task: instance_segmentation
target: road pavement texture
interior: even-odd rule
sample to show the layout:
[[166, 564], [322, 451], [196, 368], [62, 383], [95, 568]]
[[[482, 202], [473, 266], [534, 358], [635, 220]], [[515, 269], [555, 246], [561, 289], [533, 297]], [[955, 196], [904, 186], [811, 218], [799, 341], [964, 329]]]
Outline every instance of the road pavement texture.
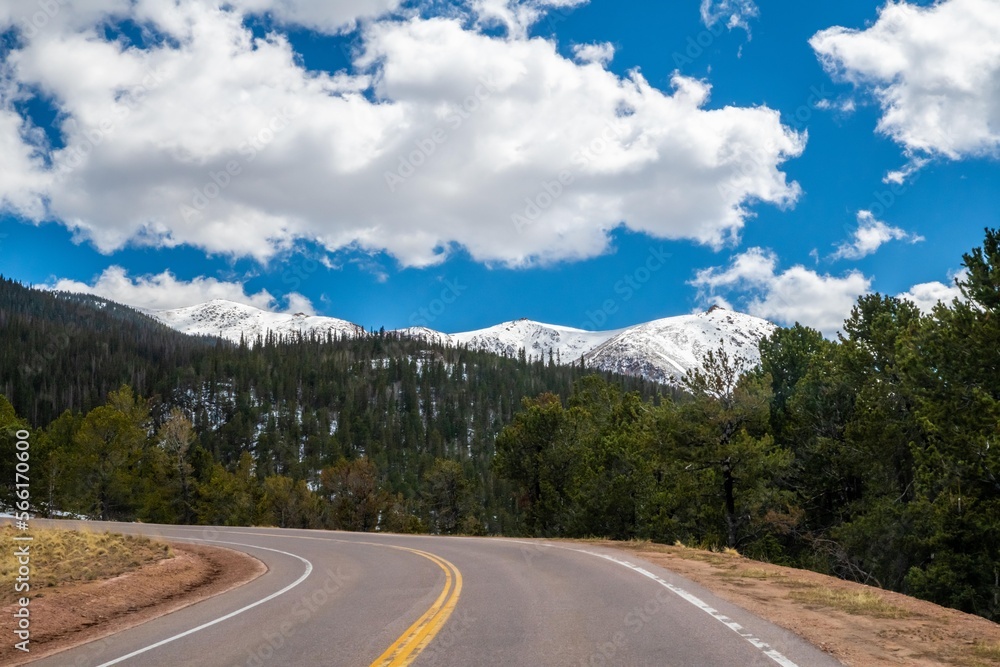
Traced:
[[457, 538], [261, 528], [176, 527], [141, 524], [51, 522], [58, 526], [87, 528], [223, 546], [248, 553], [266, 563], [269, 572], [246, 585], [127, 630], [32, 663], [38, 666], [109, 667], [113, 665], [155, 667], [381, 666], [504, 667], [574, 666], [698, 666], [823, 667], [841, 664], [794, 635], [716, 597], [698, 585], [622, 552], [580, 544], [494, 538]]

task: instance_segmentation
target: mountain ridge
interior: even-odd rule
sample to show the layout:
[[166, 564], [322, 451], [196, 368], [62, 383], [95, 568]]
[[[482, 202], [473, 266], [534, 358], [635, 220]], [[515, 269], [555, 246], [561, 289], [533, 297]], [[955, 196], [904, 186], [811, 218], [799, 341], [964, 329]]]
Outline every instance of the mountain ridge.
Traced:
[[[637, 376], [663, 383], [677, 384], [688, 370], [698, 367], [708, 351], [722, 348], [731, 356], [753, 365], [759, 361], [758, 345], [761, 339], [773, 333], [778, 327], [769, 321], [746, 314], [714, 306], [705, 312], [669, 317], [614, 330], [595, 331], [539, 322], [523, 318], [468, 332], [446, 333], [423, 327], [411, 327], [390, 331], [398, 335], [458, 347], [463, 346], [508, 357], [526, 356], [566, 364], [582, 363], [595, 369]], [[270, 334], [281, 336], [314, 335], [355, 338], [370, 335], [364, 327], [338, 318], [303, 314], [275, 313], [239, 303], [218, 299], [194, 306], [163, 310], [141, 309], [145, 314], [176, 330], [193, 335], [216, 336], [238, 343], [242, 340], [250, 344]]]

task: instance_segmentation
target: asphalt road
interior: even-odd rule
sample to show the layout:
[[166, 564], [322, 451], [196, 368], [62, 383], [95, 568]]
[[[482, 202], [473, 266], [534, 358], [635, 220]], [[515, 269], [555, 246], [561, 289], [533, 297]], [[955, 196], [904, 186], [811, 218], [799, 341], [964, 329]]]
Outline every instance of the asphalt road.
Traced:
[[33, 663], [39, 666], [334, 666], [401, 665], [458, 667], [493, 666], [705, 666], [818, 667], [841, 664], [793, 635], [719, 599], [692, 582], [621, 552], [573, 544], [484, 538], [455, 538], [247, 528], [199, 528], [87, 522], [87, 527], [228, 546], [251, 554], [268, 565], [268, 572], [247, 585], [128, 630]]

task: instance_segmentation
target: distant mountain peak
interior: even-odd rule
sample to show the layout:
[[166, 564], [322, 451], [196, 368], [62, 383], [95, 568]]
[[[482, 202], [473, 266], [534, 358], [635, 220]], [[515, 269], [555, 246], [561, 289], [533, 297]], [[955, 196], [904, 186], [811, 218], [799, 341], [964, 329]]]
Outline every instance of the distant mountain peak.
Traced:
[[290, 314], [265, 311], [252, 306], [222, 299], [216, 299], [199, 305], [167, 310], [148, 310], [144, 312], [170, 327], [192, 335], [217, 336], [237, 343], [242, 340], [251, 341], [266, 337], [269, 333], [284, 337], [313, 334], [323, 336], [327, 335], [357, 337], [367, 335], [363, 328], [347, 321], [328, 317], [314, 317], [302, 313]]

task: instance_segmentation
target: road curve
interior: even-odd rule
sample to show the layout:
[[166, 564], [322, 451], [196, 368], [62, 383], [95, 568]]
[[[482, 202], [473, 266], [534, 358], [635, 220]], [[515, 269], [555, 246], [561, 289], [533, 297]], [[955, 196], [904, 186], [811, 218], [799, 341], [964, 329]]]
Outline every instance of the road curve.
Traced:
[[[32, 663], [39, 666], [108, 667], [112, 665], [153, 667], [200, 666], [250, 667], [291, 666], [473, 667], [480, 666], [699, 666], [822, 667], [841, 664], [790, 633], [725, 602], [690, 581], [618, 551], [568, 543], [490, 538], [455, 538], [259, 528], [186, 527], [88, 522], [86, 527], [225, 546], [251, 554], [267, 564], [268, 572], [247, 585], [130, 629]], [[50, 522], [64, 527], [76, 522]]]

